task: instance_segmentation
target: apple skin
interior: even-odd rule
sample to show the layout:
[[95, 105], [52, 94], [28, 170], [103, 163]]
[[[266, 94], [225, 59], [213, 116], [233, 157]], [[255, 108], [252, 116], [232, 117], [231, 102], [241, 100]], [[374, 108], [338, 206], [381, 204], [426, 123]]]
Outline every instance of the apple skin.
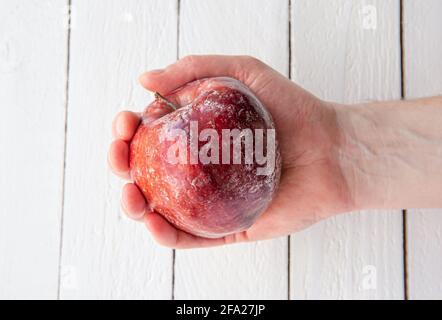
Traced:
[[[198, 121], [198, 132], [207, 128], [215, 129], [221, 138], [223, 129], [274, 129], [274, 124], [270, 114], [263, 105], [246, 86], [237, 80], [225, 77], [217, 77], [193, 81], [167, 95], [166, 100], [179, 107], [175, 112], [165, 100], [158, 99], [151, 103], [143, 113], [142, 120], [134, 136], [130, 146], [130, 159], [131, 177], [145, 197], [151, 209], [160, 214], [177, 228], [191, 234], [208, 238], [216, 238], [246, 230], [268, 207], [279, 184], [281, 168], [281, 158], [276, 138], [274, 171], [268, 175], [256, 175], [258, 165], [254, 159], [253, 164], [225, 164], [221, 164], [183, 163], [172, 164], [167, 159], [168, 148], [177, 141], [170, 141], [165, 138], [171, 129], [182, 129], [189, 133], [189, 124], [191, 120]], [[223, 143], [219, 143], [219, 154], [221, 159]], [[160, 119], [151, 118], [156, 114], [161, 114]], [[199, 141], [199, 148], [206, 143]], [[244, 159], [244, 147], [241, 153]]]

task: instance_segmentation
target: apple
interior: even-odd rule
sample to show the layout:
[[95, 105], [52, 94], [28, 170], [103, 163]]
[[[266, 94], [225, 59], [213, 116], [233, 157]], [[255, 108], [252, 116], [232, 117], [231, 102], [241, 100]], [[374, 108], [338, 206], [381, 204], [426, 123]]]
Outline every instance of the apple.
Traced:
[[156, 99], [144, 111], [141, 122], [130, 145], [130, 159], [131, 177], [142, 192], [152, 210], [160, 214], [177, 228], [191, 234], [208, 238], [215, 238], [245, 230], [264, 212], [271, 202], [279, 183], [281, 168], [281, 159], [277, 141], [274, 123], [268, 111], [247, 86], [237, 80], [225, 77], [217, 77], [193, 81], [164, 96], [156, 92]]

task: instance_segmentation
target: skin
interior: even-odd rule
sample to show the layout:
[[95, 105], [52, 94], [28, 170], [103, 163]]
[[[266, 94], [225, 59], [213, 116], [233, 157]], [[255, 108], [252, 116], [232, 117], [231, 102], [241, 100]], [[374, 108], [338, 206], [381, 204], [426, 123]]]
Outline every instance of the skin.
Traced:
[[[147, 211], [146, 201], [136, 185], [130, 182], [122, 188], [122, 207], [129, 217], [139, 221], [143, 221], [157, 242], [167, 247], [178, 248], [207, 247], [242, 242], [263, 240], [287, 235], [305, 228], [321, 220], [343, 212], [373, 208], [442, 207], [442, 132], [439, 127], [442, 120], [442, 98], [438, 97], [406, 102], [385, 102], [357, 105], [342, 105], [320, 100], [257, 59], [245, 56], [188, 56], [161, 70], [153, 70], [140, 76], [140, 84], [148, 90], [159, 92], [164, 95], [191, 81], [207, 77], [227, 76], [238, 79], [248, 86], [267, 107], [274, 119], [283, 162], [280, 186], [274, 199], [265, 213], [247, 230], [218, 239], [208, 239], [197, 237], [176, 229], [157, 213]], [[139, 124], [141, 114], [123, 110], [116, 117], [113, 124], [114, 140], [110, 146], [108, 159], [113, 172], [124, 179], [130, 180], [128, 155], [130, 141]], [[162, 116], [161, 112], [151, 110], [152, 119]]]

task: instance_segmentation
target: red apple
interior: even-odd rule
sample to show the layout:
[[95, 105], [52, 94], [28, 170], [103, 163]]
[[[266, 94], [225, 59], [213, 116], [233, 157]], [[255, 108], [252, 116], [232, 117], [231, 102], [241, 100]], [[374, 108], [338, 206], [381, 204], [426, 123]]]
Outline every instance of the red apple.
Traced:
[[[143, 114], [141, 123], [130, 145], [130, 164], [132, 178], [145, 197], [151, 209], [162, 215], [172, 224], [179, 229], [198, 236], [210, 238], [220, 237], [247, 229], [269, 205], [279, 183], [281, 164], [281, 159], [275, 135], [273, 120], [264, 106], [244, 84], [232, 78], [218, 77], [194, 81], [178, 89], [164, 97], [157, 93], [155, 101], [150, 104]], [[234, 140], [234, 133], [241, 133]], [[262, 150], [257, 149], [260, 144]], [[253, 140], [250, 145], [250, 136]]]

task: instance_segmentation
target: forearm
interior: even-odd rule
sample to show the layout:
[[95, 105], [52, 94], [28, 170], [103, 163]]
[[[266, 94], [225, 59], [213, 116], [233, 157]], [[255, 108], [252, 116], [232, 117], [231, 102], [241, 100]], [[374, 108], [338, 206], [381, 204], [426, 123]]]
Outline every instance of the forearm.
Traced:
[[409, 101], [381, 102], [348, 106], [336, 106], [337, 121], [341, 132], [340, 146], [338, 152], [339, 162], [356, 209], [381, 208], [415, 208], [442, 207], [442, 97], [431, 98]]

